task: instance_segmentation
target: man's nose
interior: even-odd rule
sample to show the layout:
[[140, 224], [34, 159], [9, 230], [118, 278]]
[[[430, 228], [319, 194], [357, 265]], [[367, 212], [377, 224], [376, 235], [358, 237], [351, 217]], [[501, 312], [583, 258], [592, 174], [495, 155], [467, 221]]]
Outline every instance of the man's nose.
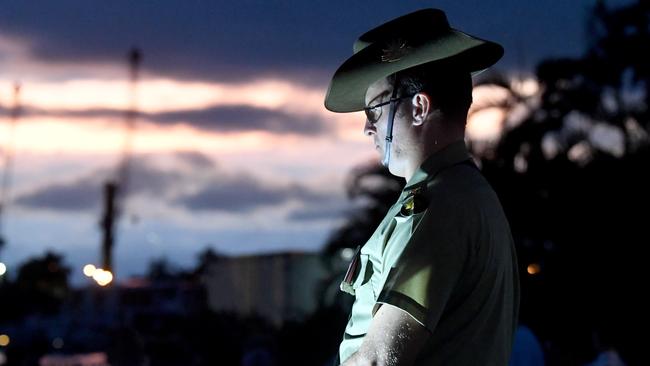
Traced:
[[369, 136], [373, 136], [371, 135], [376, 134], [376, 129], [374, 124], [370, 123], [371, 122], [367, 119], [366, 119], [364, 127], [364, 135]]

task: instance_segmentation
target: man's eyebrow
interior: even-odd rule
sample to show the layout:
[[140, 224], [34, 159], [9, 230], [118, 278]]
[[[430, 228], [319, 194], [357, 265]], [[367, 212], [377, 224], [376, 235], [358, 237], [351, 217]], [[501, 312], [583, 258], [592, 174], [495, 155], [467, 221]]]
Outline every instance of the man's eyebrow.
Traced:
[[381, 93], [376, 96], [371, 100], [369, 101], [367, 106], [366, 108], [372, 105], [372, 101], [373, 103], [375, 100], [388, 94], [389, 92], [390, 91], [386, 90], [385, 91]]

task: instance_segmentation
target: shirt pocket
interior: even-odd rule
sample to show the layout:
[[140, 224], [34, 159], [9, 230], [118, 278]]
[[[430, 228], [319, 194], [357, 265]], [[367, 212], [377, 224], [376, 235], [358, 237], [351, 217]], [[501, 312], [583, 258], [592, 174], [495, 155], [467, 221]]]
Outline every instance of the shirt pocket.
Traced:
[[355, 298], [350, 319], [346, 327], [345, 332], [350, 336], [360, 336], [367, 333], [372, 317], [372, 308], [376, 302], [376, 298], [372, 283], [373, 271], [373, 267], [368, 254], [360, 254], [360, 270], [352, 285], [355, 294]]
[[[401, 255], [414, 233], [417, 229], [426, 211], [424, 211], [407, 216], [396, 216], [394, 220], [395, 222], [395, 226], [390, 236], [384, 239], [386, 243], [382, 252], [382, 258], [383, 256], [381, 271], [382, 274], [387, 274], [398, 262]], [[381, 287], [383, 287], [385, 276], [382, 275]]]

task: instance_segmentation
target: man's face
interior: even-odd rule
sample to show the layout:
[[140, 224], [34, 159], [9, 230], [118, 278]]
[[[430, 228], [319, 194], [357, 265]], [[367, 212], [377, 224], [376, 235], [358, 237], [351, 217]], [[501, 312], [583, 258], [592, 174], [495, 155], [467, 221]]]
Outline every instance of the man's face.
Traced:
[[[391, 155], [388, 168], [391, 173], [398, 176], [404, 176], [404, 161], [412, 140], [412, 127], [408, 119], [408, 113], [396, 113], [394, 118], [393, 131], [393, 137], [391, 145]], [[390, 104], [385, 105], [374, 109], [370, 113], [380, 117], [374, 123], [366, 118], [364, 129], [364, 134], [373, 138], [373, 143], [380, 155], [381, 160], [385, 157], [387, 127], [390, 111]], [[384, 78], [370, 85], [366, 93], [365, 101], [366, 107], [373, 106], [391, 99], [393, 86]], [[404, 110], [404, 104], [411, 103], [410, 99], [404, 99], [397, 105], [396, 109]]]

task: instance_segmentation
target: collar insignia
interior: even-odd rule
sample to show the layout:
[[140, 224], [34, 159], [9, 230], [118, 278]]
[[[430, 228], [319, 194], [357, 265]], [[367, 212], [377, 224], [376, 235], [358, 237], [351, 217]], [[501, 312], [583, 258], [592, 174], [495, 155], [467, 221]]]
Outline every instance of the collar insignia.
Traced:
[[428, 203], [423, 192], [423, 187], [418, 187], [409, 191], [407, 196], [403, 201], [400, 211], [400, 216], [410, 216], [417, 213], [423, 212], [428, 207]]

